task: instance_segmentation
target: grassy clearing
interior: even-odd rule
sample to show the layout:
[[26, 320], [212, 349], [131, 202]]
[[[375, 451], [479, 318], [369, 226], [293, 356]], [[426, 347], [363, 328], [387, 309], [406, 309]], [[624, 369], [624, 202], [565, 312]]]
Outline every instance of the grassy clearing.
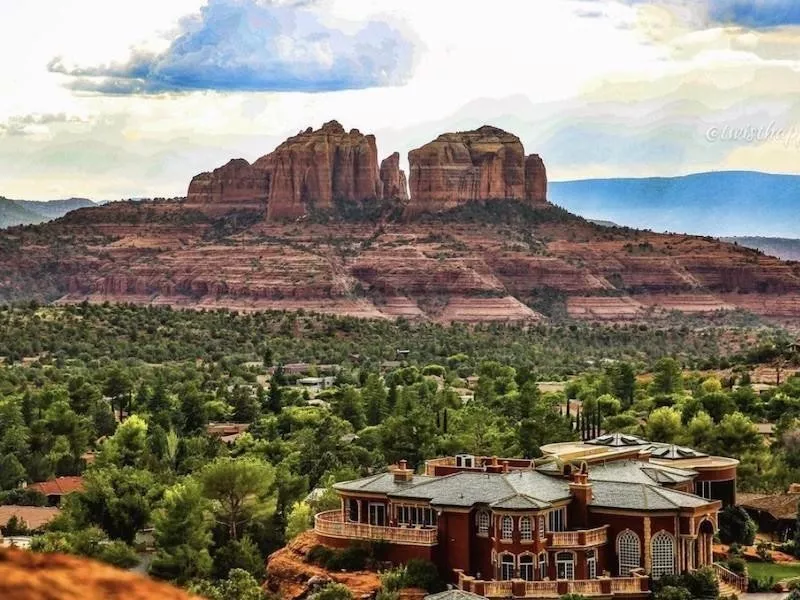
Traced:
[[748, 574], [750, 578], [764, 579], [772, 576], [776, 582], [789, 578], [800, 577], [800, 562], [794, 563], [770, 563], [748, 562]]

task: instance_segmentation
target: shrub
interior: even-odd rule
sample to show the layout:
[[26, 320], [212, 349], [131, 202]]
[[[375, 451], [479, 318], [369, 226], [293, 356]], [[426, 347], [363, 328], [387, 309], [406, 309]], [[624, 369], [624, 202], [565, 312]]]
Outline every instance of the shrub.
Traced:
[[737, 557], [733, 557], [727, 560], [727, 568], [734, 573], [741, 575], [746, 575], [747, 571], [747, 567], [746, 562], [744, 559]]
[[311, 595], [311, 600], [352, 600], [353, 596], [349, 589], [344, 585], [336, 583], [333, 583], [326, 586], [321, 590], [312, 596]]
[[24, 520], [20, 519], [15, 515], [12, 515], [4, 527], [0, 527], [0, 532], [2, 535], [10, 537], [15, 536], [26, 536], [30, 534], [30, 530]]
[[691, 594], [686, 588], [673, 586], [663, 586], [658, 592], [654, 594], [654, 600], [691, 600]]
[[771, 554], [770, 555], [771, 546], [764, 542], [759, 542], [756, 547], [756, 551], [758, 556], [765, 562], [775, 562]]
[[368, 549], [360, 545], [354, 545], [334, 553], [328, 561], [327, 568], [332, 570], [355, 571], [363, 570], [366, 566], [370, 555]]
[[683, 577], [684, 581], [684, 586], [689, 590], [692, 598], [705, 598], [709, 597], [714, 598], [719, 595], [719, 586], [717, 578], [713, 568], [709, 567], [704, 567], [688, 574], [687, 572]]
[[423, 559], [412, 559], [404, 566], [387, 572], [381, 578], [382, 588], [390, 593], [405, 588], [420, 588], [432, 593], [443, 591], [446, 587], [439, 574], [437, 567], [431, 561]]
[[318, 565], [322, 567], [327, 567], [328, 563], [334, 554], [334, 550], [322, 545], [316, 545], [311, 548], [306, 556], [306, 561], [310, 563]]
[[770, 576], [765, 578], [750, 578], [748, 581], [748, 593], [762, 593], [771, 591], [773, 586], [775, 585], [775, 581], [774, 577]]
[[135, 550], [130, 546], [121, 541], [113, 541], [102, 545], [97, 556], [99, 560], [123, 569], [129, 569], [139, 564], [140, 560]]
[[735, 542], [744, 545], [752, 545], [757, 531], [757, 526], [742, 507], [732, 506], [728, 506], [719, 513], [719, 535], [721, 543], [730, 544]]

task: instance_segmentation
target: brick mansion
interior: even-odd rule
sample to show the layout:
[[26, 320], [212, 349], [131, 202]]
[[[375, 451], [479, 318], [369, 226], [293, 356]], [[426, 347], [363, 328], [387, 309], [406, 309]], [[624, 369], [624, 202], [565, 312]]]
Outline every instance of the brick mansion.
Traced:
[[[636, 598], [649, 596], [649, 579], [713, 564], [712, 543], [720, 507], [735, 503], [737, 460], [707, 455], [689, 448], [651, 442], [624, 434], [609, 434], [584, 442], [567, 442], [543, 446], [544, 458], [530, 460], [462, 455], [426, 461], [423, 474], [418, 475], [402, 461], [387, 472], [334, 486], [341, 498], [341, 509], [317, 514], [314, 529], [321, 543], [340, 548], [359, 541], [385, 541], [389, 560], [398, 564], [415, 557], [430, 559], [457, 589], [491, 598], [554, 598], [570, 592], [587, 596]], [[731, 574], [715, 564], [719, 577], [727, 581]]]

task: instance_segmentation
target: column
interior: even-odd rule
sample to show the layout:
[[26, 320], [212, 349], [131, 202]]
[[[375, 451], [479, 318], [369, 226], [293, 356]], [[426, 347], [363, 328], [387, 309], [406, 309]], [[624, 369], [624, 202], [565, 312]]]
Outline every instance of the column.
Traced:
[[357, 501], [357, 521], [362, 524], [362, 500], [360, 499], [358, 500]]
[[651, 538], [651, 523], [649, 517], [645, 517], [643, 521], [644, 552], [644, 564], [645, 572], [649, 575], [652, 569]]

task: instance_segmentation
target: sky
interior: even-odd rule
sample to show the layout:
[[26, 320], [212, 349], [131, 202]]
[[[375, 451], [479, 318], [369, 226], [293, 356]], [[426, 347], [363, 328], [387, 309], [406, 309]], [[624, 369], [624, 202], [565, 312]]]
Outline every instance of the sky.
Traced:
[[5, 93], [0, 94], [0, 197], [46, 199], [80, 196], [97, 200], [184, 196], [190, 178], [239, 156], [254, 161], [290, 135], [332, 119], [376, 135], [381, 158], [399, 150], [402, 155], [443, 133], [491, 124], [518, 134], [528, 151], [542, 154], [552, 180], [610, 177], [667, 176], [715, 170], [755, 170], [778, 173], [800, 173], [800, 2], [791, 0], [361, 0], [0, 0], [0, 73]]

